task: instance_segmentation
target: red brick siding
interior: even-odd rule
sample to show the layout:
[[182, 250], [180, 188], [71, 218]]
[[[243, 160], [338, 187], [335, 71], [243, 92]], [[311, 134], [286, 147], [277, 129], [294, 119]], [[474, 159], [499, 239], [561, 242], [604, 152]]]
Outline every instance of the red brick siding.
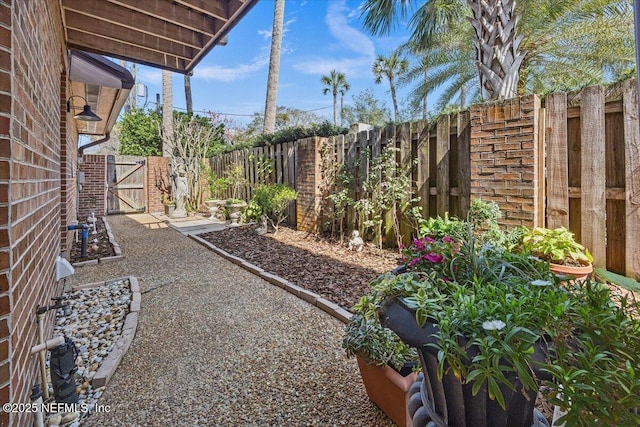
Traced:
[[92, 155], [84, 154], [80, 165], [80, 170], [85, 173], [84, 183], [79, 191], [79, 219], [86, 218], [92, 211], [98, 216], [106, 214], [106, 156], [102, 155]]
[[[61, 248], [61, 145], [61, 137], [68, 138], [67, 134], [61, 135], [60, 111], [64, 111], [64, 94], [61, 90], [61, 76], [65, 76], [65, 50], [58, 2], [32, 2], [0, 0], [0, 121], [0, 230], [6, 230], [6, 237], [0, 239], [0, 358], [0, 402], [28, 402], [31, 385], [39, 382], [36, 358], [30, 355], [30, 349], [36, 342], [35, 306], [48, 302], [51, 296], [60, 292], [60, 284], [55, 282], [55, 259]], [[31, 414], [2, 414], [0, 416], [0, 426], [31, 426], [32, 418]], [[53, 317], [51, 312], [45, 323], [45, 335], [50, 336]], [[69, 197], [71, 190], [68, 186], [64, 197]], [[2, 171], [10, 171], [9, 179]], [[73, 162], [68, 156], [65, 162]]]
[[61, 118], [60, 127], [61, 157], [60, 161], [61, 167], [61, 241], [60, 252], [68, 256], [72, 243], [70, 239], [74, 235], [66, 228], [76, 219], [78, 206], [77, 179], [78, 166], [77, 165], [77, 134], [71, 116], [67, 116], [66, 111], [67, 88], [66, 73], [62, 73], [61, 78]]
[[471, 144], [470, 148], [471, 170], [471, 198], [496, 201], [504, 214], [501, 223], [505, 225], [521, 225], [532, 226], [537, 225], [540, 213], [536, 211], [539, 184], [536, 173], [539, 159], [538, 146], [538, 117], [540, 106], [540, 99], [535, 94], [523, 97], [473, 106], [470, 111], [471, 123]]
[[321, 195], [319, 187], [321, 178], [321, 161], [320, 150], [322, 142], [321, 138], [314, 137], [301, 140], [297, 143], [296, 165], [296, 188], [298, 195], [296, 204], [297, 208], [296, 212], [297, 228], [298, 230], [310, 232], [318, 232], [319, 226]]
[[148, 202], [147, 211], [151, 213], [163, 212], [164, 208], [162, 200], [163, 189], [166, 189], [171, 183], [169, 176], [170, 157], [147, 157], [147, 183], [148, 187], [147, 192], [147, 200]]

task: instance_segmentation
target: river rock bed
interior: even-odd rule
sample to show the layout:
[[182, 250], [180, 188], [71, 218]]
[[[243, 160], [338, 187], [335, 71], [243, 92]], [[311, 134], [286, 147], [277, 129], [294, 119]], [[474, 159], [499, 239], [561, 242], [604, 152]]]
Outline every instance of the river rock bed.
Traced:
[[[126, 315], [129, 311], [131, 296], [129, 279], [122, 279], [93, 288], [81, 289], [65, 293], [65, 302], [71, 308], [70, 312], [66, 317], [62, 309], [58, 310], [53, 336], [66, 336], [72, 339], [78, 351], [75, 376], [79, 398], [78, 405], [86, 405], [87, 410], [76, 414], [76, 417], [60, 417], [61, 414], [50, 414], [48, 418], [48, 426], [65, 426], [76, 427], [80, 425], [82, 419], [90, 415], [95, 407], [97, 401], [103, 393], [104, 387], [93, 389], [91, 382], [102, 362], [107, 356], [120, 336]], [[50, 384], [50, 393], [53, 397], [53, 391]]]

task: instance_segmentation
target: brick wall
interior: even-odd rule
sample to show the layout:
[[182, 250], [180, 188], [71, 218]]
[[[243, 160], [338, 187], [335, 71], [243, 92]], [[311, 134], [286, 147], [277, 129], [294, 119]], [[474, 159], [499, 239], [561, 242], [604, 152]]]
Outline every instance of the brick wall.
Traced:
[[540, 101], [534, 94], [524, 97], [472, 106], [470, 111], [471, 127], [471, 144], [470, 148], [471, 168], [471, 198], [495, 201], [500, 207], [503, 213], [502, 224], [534, 226], [539, 224], [541, 214], [536, 210], [539, 200], [539, 182], [537, 173], [539, 165], [538, 132], [538, 120]]
[[171, 181], [169, 177], [170, 158], [166, 157], [147, 157], [147, 182], [148, 186], [147, 193], [148, 197], [147, 198], [148, 203], [147, 210], [150, 213], [164, 212], [164, 206], [162, 200], [163, 193], [170, 189]]
[[321, 193], [319, 188], [321, 177], [321, 161], [320, 150], [322, 143], [322, 138], [313, 137], [300, 140], [297, 146], [296, 163], [296, 188], [298, 195], [296, 204], [297, 208], [296, 212], [297, 226], [298, 230], [316, 233], [319, 229], [319, 224], [321, 201]]
[[68, 99], [66, 73], [64, 71], [60, 78], [61, 83], [61, 105], [60, 138], [61, 144], [60, 153], [61, 181], [61, 189], [60, 193], [61, 197], [61, 239], [60, 252], [68, 258], [71, 249], [73, 233], [66, 228], [76, 219], [78, 206], [77, 179], [77, 174], [78, 170], [77, 163], [77, 135], [75, 127], [72, 125], [73, 119], [66, 114], [66, 99]]
[[92, 211], [97, 216], [106, 215], [106, 169], [107, 157], [103, 155], [94, 155], [84, 154], [80, 166], [80, 171], [85, 173], [84, 183], [78, 193], [79, 203], [78, 210], [79, 219], [85, 219]]
[[[65, 75], [66, 54], [60, 19], [59, 2], [0, 0], [0, 402], [28, 402], [31, 386], [39, 382], [36, 359], [30, 355], [30, 349], [36, 342], [35, 306], [48, 302], [51, 296], [61, 293], [60, 284], [55, 282], [55, 260], [60, 249], [61, 131], [60, 113], [64, 108], [59, 76]], [[0, 413], [0, 426], [26, 426], [32, 423], [32, 414], [12, 414]], [[50, 337], [53, 316], [50, 312], [45, 321], [45, 335]]]

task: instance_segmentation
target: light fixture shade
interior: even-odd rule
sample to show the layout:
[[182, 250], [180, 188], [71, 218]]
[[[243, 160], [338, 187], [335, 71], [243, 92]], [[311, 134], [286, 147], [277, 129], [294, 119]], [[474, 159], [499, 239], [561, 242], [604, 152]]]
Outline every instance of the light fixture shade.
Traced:
[[102, 119], [93, 112], [88, 104], [85, 104], [82, 112], [74, 116], [74, 118], [83, 121], [101, 121]]

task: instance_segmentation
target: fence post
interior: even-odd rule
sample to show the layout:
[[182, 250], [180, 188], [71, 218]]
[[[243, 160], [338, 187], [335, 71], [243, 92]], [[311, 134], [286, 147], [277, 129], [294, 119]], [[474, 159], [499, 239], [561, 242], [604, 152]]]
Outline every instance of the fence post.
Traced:
[[504, 215], [501, 224], [511, 226], [516, 225], [535, 226], [540, 213], [535, 210], [539, 204], [538, 177], [539, 148], [538, 143], [538, 122], [540, 107], [540, 99], [533, 94], [519, 98], [492, 102], [473, 106], [470, 113], [471, 129], [470, 157], [473, 164], [471, 168], [471, 199], [481, 199], [497, 202]]
[[296, 190], [298, 194], [296, 208], [296, 221], [298, 230], [314, 233], [319, 232], [319, 224], [321, 201], [321, 195], [319, 189], [321, 182], [321, 152], [322, 138], [316, 137], [310, 137], [299, 141], [297, 145], [296, 164]]

